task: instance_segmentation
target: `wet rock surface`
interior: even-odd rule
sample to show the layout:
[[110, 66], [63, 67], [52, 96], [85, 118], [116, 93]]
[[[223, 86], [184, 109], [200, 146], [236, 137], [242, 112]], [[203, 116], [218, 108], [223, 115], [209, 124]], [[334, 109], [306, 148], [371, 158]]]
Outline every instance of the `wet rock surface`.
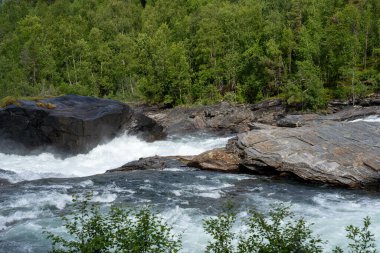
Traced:
[[335, 113], [331, 114], [322, 115], [316, 114], [290, 114], [279, 117], [276, 122], [276, 125], [280, 127], [290, 127], [290, 128], [306, 126], [316, 126], [328, 123], [329, 121], [333, 122], [350, 121], [363, 118], [374, 115], [380, 115], [380, 106], [363, 107], [361, 106], [348, 106]]
[[[378, 189], [380, 180], [380, 130], [379, 123], [362, 121], [356, 122], [351, 121], [369, 116], [380, 115], [380, 106], [354, 106], [346, 105], [341, 108], [336, 107], [336, 113], [316, 114], [312, 113], [294, 114], [287, 113], [280, 101], [273, 100], [254, 105], [234, 106], [223, 103], [213, 107], [206, 106], [192, 109], [179, 108], [153, 112], [145, 112], [162, 124], [169, 133], [186, 133], [203, 130], [235, 132], [241, 133], [235, 138], [223, 149], [215, 149], [193, 157], [185, 162], [181, 161], [182, 166], [188, 166], [208, 170], [235, 172], [245, 172], [285, 178], [299, 179], [303, 181], [355, 188]], [[156, 167], [150, 163], [148, 167]]]
[[302, 180], [356, 188], [378, 188], [380, 176], [380, 128], [378, 123], [362, 122], [325, 122], [318, 126], [308, 126], [297, 128], [286, 128], [267, 126], [259, 130], [254, 130], [240, 135], [227, 146], [227, 150], [237, 154], [241, 157], [240, 165], [248, 170], [261, 174], [266, 172], [270, 174], [286, 172], [294, 175]]
[[205, 170], [210, 170], [224, 172], [240, 172], [239, 165], [240, 160], [239, 157], [236, 153], [232, 152], [228, 152], [227, 150], [223, 149], [213, 149], [215, 150], [208, 151], [201, 154], [192, 158], [187, 164], [188, 166], [197, 168]]
[[0, 109], [0, 152], [9, 153], [27, 154], [33, 152], [38, 153], [43, 151], [56, 152], [61, 152], [67, 154], [74, 154], [87, 152], [99, 144], [111, 139], [125, 131], [138, 135], [147, 140], [152, 141], [164, 137], [161, 127], [153, 120], [141, 114], [136, 114], [128, 105], [116, 101], [73, 95], [69, 95], [60, 97], [35, 101], [19, 101], [15, 104]]
[[120, 167], [115, 169], [109, 170], [105, 173], [121, 172], [125, 172], [137, 170], [162, 170], [166, 168], [174, 168], [187, 167], [187, 161], [192, 159], [192, 157], [187, 157], [189, 158], [177, 156], [167, 157], [154, 156], [154, 157], [141, 158], [138, 160], [130, 162]]
[[223, 148], [219, 148], [205, 152], [199, 155], [191, 156], [172, 156], [162, 157], [158, 156], [143, 158], [141, 158], [138, 160], [130, 162], [118, 168], [106, 171], [107, 173], [118, 172], [125, 172], [137, 170], [161, 170], [169, 168], [173, 168], [190, 167], [197, 168], [202, 170], [206, 170], [224, 172], [240, 172], [239, 165], [240, 159], [236, 153], [227, 151]]

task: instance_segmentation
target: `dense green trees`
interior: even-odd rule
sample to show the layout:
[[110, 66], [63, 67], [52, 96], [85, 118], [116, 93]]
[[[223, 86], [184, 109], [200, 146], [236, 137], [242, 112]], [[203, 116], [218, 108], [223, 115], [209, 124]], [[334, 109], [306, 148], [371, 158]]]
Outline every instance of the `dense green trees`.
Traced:
[[131, 0], [74, 0], [68, 1], [17, 0], [0, 3], [0, 96], [56, 95], [64, 93], [74, 93], [123, 99], [142, 98], [149, 102], [173, 105], [198, 102], [205, 103], [218, 101], [222, 99], [240, 102], [254, 102], [267, 97], [278, 96], [284, 97], [289, 103], [304, 108], [322, 109], [330, 97], [356, 98], [380, 89], [380, 0], [374, 0], [223, 0], [149, 0], [145, 1]]

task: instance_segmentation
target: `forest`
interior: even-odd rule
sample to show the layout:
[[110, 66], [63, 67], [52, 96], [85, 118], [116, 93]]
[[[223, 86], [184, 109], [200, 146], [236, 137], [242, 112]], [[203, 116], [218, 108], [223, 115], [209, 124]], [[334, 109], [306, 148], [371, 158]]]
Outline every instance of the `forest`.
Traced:
[[215, 103], [222, 100], [239, 103], [252, 103], [275, 97], [283, 98], [289, 105], [316, 110], [325, 108], [329, 99], [344, 99], [352, 101], [380, 90], [380, 0], [140, 0], [3, 0], [0, 4], [0, 98], [8, 96], [54, 96], [70, 93], [117, 99], [124, 101], [140, 101], [168, 106]]

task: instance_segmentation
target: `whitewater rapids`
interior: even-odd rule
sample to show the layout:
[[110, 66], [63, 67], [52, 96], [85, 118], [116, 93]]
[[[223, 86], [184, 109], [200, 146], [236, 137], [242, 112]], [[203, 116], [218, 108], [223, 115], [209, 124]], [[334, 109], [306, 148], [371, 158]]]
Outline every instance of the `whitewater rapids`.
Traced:
[[[275, 181], [270, 178], [250, 175], [230, 174], [195, 170], [188, 168], [166, 169], [162, 171], [134, 171], [126, 173], [115, 173], [103, 174], [106, 170], [116, 168], [128, 162], [144, 157], [159, 155], [195, 155], [211, 149], [225, 146], [229, 138], [210, 136], [183, 137], [150, 143], [144, 142], [133, 136], [123, 135], [106, 144], [100, 145], [88, 153], [62, 159], [46, 153], [35, 156], [21, 156], [0, 154], [0, 178], [8, 178], [13, 184], [0, 187], [0, 253], [43, 253], [49, 250], [51, 243], [42, 232], [45, 229], [55, 233], [64, 235], [60, 216], [72, 210], [72, 195], [90, 191], [94, 193], [94, 201], [101, 203], [103, 208], [108, 208], [112, 205], [123, 207], [139, 207], [147, 205], [159, 212], [162, 217], [172, 225], [176, 234], [182, 234], [183, 242], [183, 253], [203, 253], [209, 238], [202, 229], [203, 220], [216, 215], [230, 200], [234, 205], [239, 218], [246, 218], [248, 208], [255, 208], [266, 213], [274, 202], [289, 204], [298, 217], [303, 216], [312, 226], [313, 232], [329, 242], [325, 247], [325, 252], [331, 252], [333, 247], [347, 245], [345, 227], [350, 224], [361, 226], [363, 217], [368, 216], [372, 219], [371, 231], [376, 234], [376, 241], [380, 243], [380, 195], [375, 192], [356, 191], [304, 184], [288, 181]], [[380, 122], [380, 116], [372, 116], [361, 120], [375, 122]], [[234, 230], [246, 229], [243, 224], [235, 224]]]
[[213, 137], [204, 138], [196, 137], [174, 138], [170, 140], [160, 141], [149, 143], [139, 139], [136, 137], [125, 134], [105, 144], [98, 146], [88, 153], [62, 159], [55, 156], [49, 153], [45, 153], [38, 155], [29, 156], [9, 155], [0, 153], [0, 169], [6, 170], [0, 173], [0, 177], [8, 180], [14, 183], [20, 181], [54, 177], [58, 178], [81, 177], [104, 173], [108, 170], [117, 168], [127, 163], [143, 157], [157, 156], [190, 155], [196, 155], [211, 149], [225, 146], [229, 138]]

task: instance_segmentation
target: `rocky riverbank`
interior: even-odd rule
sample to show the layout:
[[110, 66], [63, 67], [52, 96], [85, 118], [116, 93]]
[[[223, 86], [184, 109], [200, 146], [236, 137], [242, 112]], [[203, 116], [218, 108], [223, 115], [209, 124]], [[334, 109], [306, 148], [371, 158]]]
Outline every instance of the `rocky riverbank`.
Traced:
[[379, 123], [362, 122], [349, 122], [327, 123], [316, 126], [311, 126], [296, 128], [283, 128], [266, 126], [261, 129], [239, 135], [228, 144], [227, 151], [237, 154], [241, 158], [239, 165], [250, 171], [260, 174], [285, 173], [290, 174], [307, 181], [357, 188], [377, 188], [380, 177], [380, 130]]
[[[370, 116], [380, 115], [380, 106], [374, 106], [369, 107], [351, 106], [342, 108], [335, 113], [325, 115], [311, 114], [305, 114], [301, 115], [293, 114], [284, 115], [285, 109], [279, 104], [274, 103], [266, 109], [270, 112], [264, 117], [262, 113], [256, 114], [251, 106], [229, 107], [225, 104], [220, 105], [215, 111], [209, 113], [210, 107], [191, 109], [173, 109], [166, 112], [166, 117], [158, 117], [162, 112], [154, 114], [150, 112], [169, 132], [202, 130], [206, 131], [223, 129], [232, 132], [240, 132], [236, 138], [231, 139], [228, 145], [223, 149], [212, 150], [193, 157], [164, 157], [144, 158], [115, 170], [122, 171], [133, 169], [161, 169], [173, 166], [188, 166], [202, 169], [229, 172], [244, 172], [268, 175], [290, 177], [309, 182], [354, 188], [378, 189], [380, 177], [380, 128], [379, 123], [362, 121], [354, 122], [349, 121]], [[210, 119], [207, 115], [214, 115]], [[174, 122], [169, 119], [175, 118]]]
[[24, 154], [43, 152], [58, 152], [68, 155], [88, 152], [97, 145], [107, 141], [125, 132], [138, 136], [147, 141], [154, 141], [163, 138], [167, 135], [187, 135], [202, 132], [227, 135], [238, 134], [231, 139], [226, 147], [208, 151], [200, 155], [189, 157], [157, 157], [143, 158], [108, 172], [154, 169], [174, 168], [182, 166], [233, 173], [238, 172], [290, 177], [309, 182], [356, 188], [378, 188], [380, 177], [380, 128], [378, 122], [350, 121], [370, 116], [380, 115], [380, 108], [374, 99], [369, 106], [348, 106], [336, 103], [330, 106], [327, 114], [297, 114], [289, 112], [280, 100], [273, 100], [254, 105], [231, 105], [227, 103], [191, 108], [157, 109], [150, 107], [132, 107], [116, 101], [71, 95], [61, 97], [34, 101], [23, 100], [0, 109], [0, 135], [1, 139], [0, 152]]
[[372, 115], [380, 115], [380, 95], [375, 95], [369, 98], [356, 101], [357, 105], [353, 106], [348, 102], [336, 101], [332, 101], [326, 111], [320, 114], [315, 113], [299, 112], [290, 110], [282, 100], [278, 99], [270, 100], [255, 104], [237, 105], [233, 105], [226, 102], [222, 102], [216, 105], [208, 106], [199, 106], [190, 108], [182, 107], [167, 109], [162, 109], [155, 107], [150, 107], [138, 106], [133, 109], [153, 119], [164, 128], [164, 131], [169, 135], [180, 135], [201, 132], [206, 132], [214, 134], [230, 134], [243, 133], [255, 129], [254, 123], [285, 127], [296, 127], [330, 121], [344, 121], [357, 119]]

